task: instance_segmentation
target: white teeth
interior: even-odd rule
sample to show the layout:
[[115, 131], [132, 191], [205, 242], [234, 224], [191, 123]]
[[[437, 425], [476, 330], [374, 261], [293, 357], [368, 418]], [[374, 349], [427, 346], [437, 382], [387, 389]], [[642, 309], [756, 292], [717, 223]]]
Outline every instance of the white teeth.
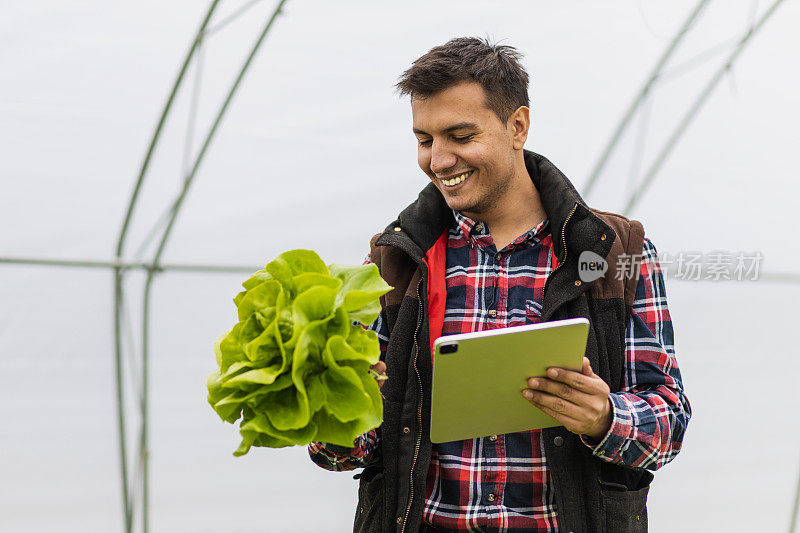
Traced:
[[453, 186], [462, 182], [466, 180], [467, 178], [471, 173], [471, 171], [469, 171], [449, 180], [442, 180], [442, 183], [448, 186]]

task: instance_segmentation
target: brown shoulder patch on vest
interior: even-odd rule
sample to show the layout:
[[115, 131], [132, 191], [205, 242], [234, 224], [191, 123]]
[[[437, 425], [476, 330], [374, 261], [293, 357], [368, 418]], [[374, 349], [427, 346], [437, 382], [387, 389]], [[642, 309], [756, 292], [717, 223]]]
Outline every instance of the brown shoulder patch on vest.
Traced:
[[626, 306], [631, 306], [634, 300], [636, 287], [640, 271], [641, 255], [644, 242], [644, 230], [641, 223], [619, 214], [592, 209], [592, 212], [612, 228], [616, 234], [611, 250], [606, 258], [609, 267], [604, 277], [595, 281], [590, 291], [591, 298], [624, 298]]
[[382, 307], [399, 305], [407, 292], [413, 291], [416, 298], [416, 284], [411, 281], [417, 281], [421, 274], [419, 268], [409, 256], [397, 248], [390, 246], [376, 246], [375, 242], [382, 234], [376, 234], [370, 241], [370, 260], [378, 266], [381, 277], [394, 289], [380, 297]]

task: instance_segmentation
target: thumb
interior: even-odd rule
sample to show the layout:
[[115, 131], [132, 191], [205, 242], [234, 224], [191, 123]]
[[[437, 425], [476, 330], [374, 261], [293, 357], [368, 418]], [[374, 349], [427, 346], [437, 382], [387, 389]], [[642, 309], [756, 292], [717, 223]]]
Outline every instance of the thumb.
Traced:
[[593, 376], [595, 375], [591, 367], [589, 359], [586, 357], [583, 358], [581, 373], [588, 376]]

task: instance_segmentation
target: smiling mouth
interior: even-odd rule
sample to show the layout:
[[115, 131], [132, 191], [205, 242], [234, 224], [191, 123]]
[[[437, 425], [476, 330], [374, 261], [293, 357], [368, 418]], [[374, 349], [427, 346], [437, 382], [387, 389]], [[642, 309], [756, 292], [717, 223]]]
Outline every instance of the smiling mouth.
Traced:
[[475, 170], [470, 170], [454, 177], [449, 179], [441, 179], [441, 182], [446, 186], [451, 187], [459, 184], [465, 181]]

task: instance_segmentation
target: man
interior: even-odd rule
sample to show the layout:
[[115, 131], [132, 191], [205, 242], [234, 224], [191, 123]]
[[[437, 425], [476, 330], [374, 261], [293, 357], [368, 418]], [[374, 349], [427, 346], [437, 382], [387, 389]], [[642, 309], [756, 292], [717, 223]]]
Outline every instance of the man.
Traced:
[[[691, 413], [672, 348], [672, 328], [655, 248], [638, 222], [588, 208], [565, 176], [543, 157], [524, 149], [530, 125], [527, 76], [515, 49], [472, 38], [458, 38], [428, 51], [402, 75], [397, 88], [411, 98], [414, 133], [418, 142], [418, 163], [431, 181], [415, 201], [371, 243], [371, 259], [394, 290], [381, 298], [382, 314], [372, 327], [380, 336], [383, 354], [377, 369], [388, 376], [382, 387], [385, 419], [381, 427], [359, 438], [352, 449], [312, 442], [309, 448], [313, 461], [333, 471], [362, 467], [355, 531], [414, 533], [421, 531], [647, 531], [646, 495], [653, 471], [677, 455]], [[546, 377], [531, 378], [522, 395], [564, 426], [441, 444], [430, 443], [431, 344], [438, 336], [583, 316], [592, 323], [582, 370], [549, 369]], [[578, 263], [582, 252], [597, 253], [610, 267], [604, 278], [581, 280]]]

